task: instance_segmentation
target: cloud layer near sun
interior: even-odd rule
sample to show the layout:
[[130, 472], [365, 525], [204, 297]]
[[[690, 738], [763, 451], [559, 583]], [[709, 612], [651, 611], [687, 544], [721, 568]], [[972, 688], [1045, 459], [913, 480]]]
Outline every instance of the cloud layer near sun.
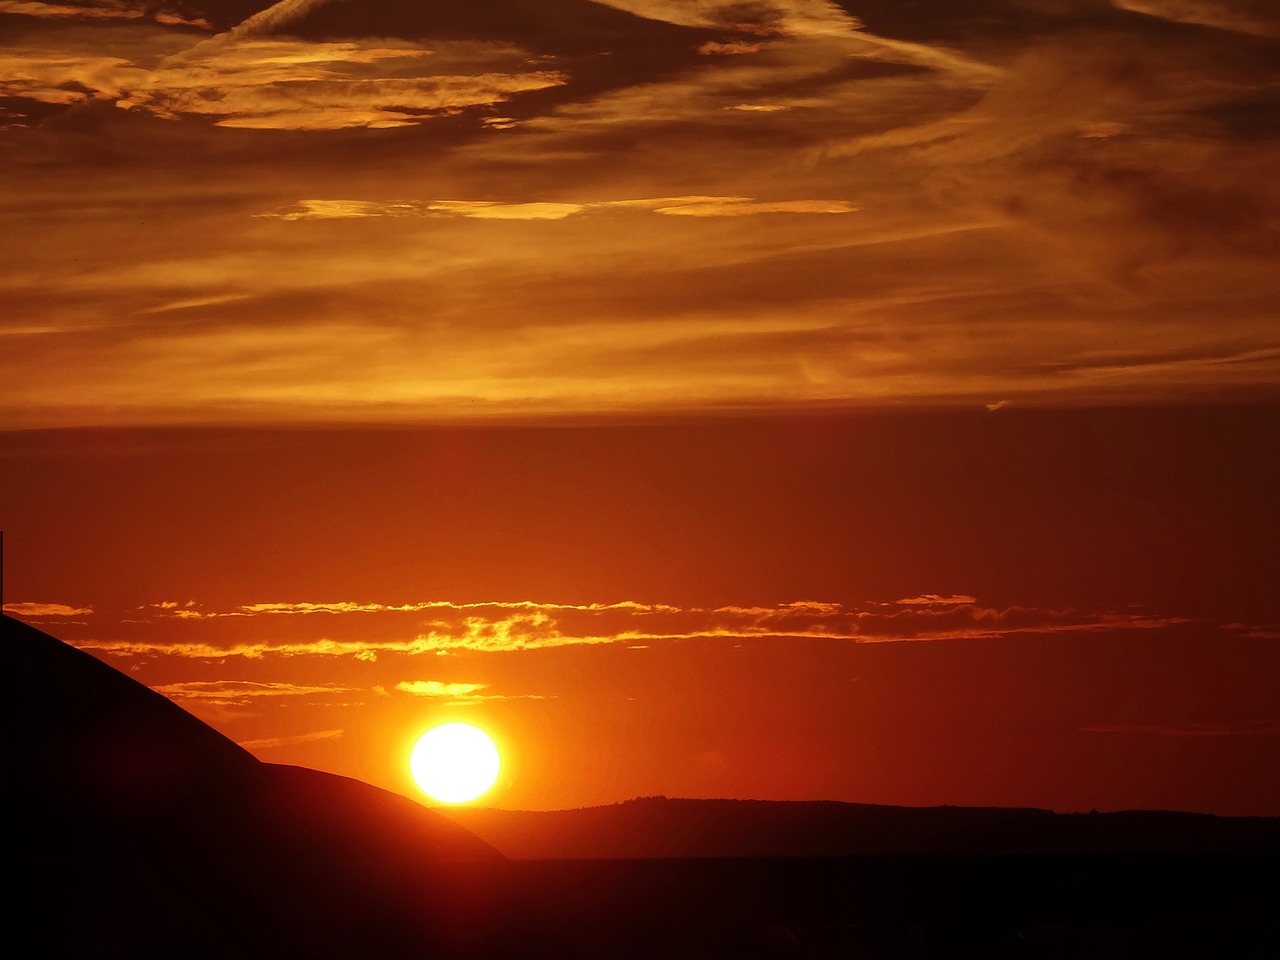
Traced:
[[[999, 609], [982, 606], [973, 597], [927, 595], [857, 606], [804, 600], [772, 606], [683, 607], [630, 601], [583, 605], [508, 600], [460, 604], [443, 601], [394, 603], [358, 602], [292, 602], [252, 603], [223, 611], [198, 604], [167, 601], [143, 607], [103, 631], [100, 620], [72, 642], [86, 649], [116, 657], [174, 657], [207, 660], [313, 657], [348, 657], [373, 663], [382, 657], [514, 652], [610, 644], [636, 649], [691, 640], [724, 642], [805, 640], [868, 643], [998, 639], [1018, 635], [1082, 634], [1171, 629], [1192, 622], [1184, 618], [1129, 611], [1044, 610], [1021, 606]], [[476, 694], [483, 686], [439, 686], [435, 680], [398, 683], [397, 690], [423, 696]], [[69, 609], [60, 605], [16, 604], [10, 608], [36, 623], [59, 613], [40, 615], [41, 608]], [[1250, 628], [1237, 623], [1225, 628], [1236, 635], [1250, 635]]]
[[[1058, 804], [1096, 803], [1095, 763], [1159, 771], [1199, 759], [1202, 745], [1227, 744], [1249, 756], [1265, 754], [1279, 733], [1274, 690], [1261, 674], [1274, 658], [1275, 625], [1212, 621], [1137, 609], [993, 608], [968, 595], [929, 592], [859, 604], [815, 600], [698, 607], [650, 601], [557, 603], [517, 600], [457, 603], [440, 600], [255, 601], [227, 607], [198, 601], [158, 601], [124, 612], [84, 611], [68, 622], [69, 604], [10, 604], [75, 645], [147, 684], [267, 759], [342, 770], [409, 792], [403, 763], [416, 737], [432, 724], [465, 718], [495, 733], [514, 769], [514, 806], [607, 802], [610, 790], [632, 795], [646, 783], [680, 783], [678, 790], [758, 796], [777, 789], [768, 757], [783, 756], [786, 790], [802, 783], [801, 796], [861, 796], [873, 774], [877, 790], [905, 803], [915, 796], [902, 778], [902, 756], [929, 757], [928, 769], [945, 769], [950, 798], [964, 791], [964, 772], [992, 750], [1018, 752], [1014, 771], [1041, 770], [1031, 759], [1052, 755], [1066, 780]], [[1271, 802], [1248, 787], [1237, 809], [1248, 811]], [[572, 767], [580, 756], [595, 757], [580, 784]]]

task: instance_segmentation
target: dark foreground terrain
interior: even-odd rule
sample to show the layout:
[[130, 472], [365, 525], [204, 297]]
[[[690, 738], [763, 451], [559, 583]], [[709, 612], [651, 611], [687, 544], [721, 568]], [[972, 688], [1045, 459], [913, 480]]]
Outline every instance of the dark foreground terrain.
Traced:
[[[0, 624], [0, 653], [12, 694], [6, 700], [4, 763], [8, 937], [25, 955], [113, 957], [855, 958], [906, 957], [1280, 957], [1280, 821], [1140, 813], [1063, 818], [1041, 811], [910, 810], [838, 804], [766, 804], [651, 800], [549, 816], [475, 811], [464, 827], [416, 803], [363, 783], [310, 770], [261, 763], [171, 702], [80, 651], [6, 616]], [[510, 859], [498, 851], [520, 839], [543, 850], [543, 859]], [[613, 859], [581, 859], [612, 850]]]

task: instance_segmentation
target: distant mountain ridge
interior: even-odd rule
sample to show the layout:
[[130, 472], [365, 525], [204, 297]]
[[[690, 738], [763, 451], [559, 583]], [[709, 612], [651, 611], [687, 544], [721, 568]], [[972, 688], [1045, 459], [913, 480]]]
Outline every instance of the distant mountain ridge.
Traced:
[[960, 855], [1280, 852], [1280, 818], [1228, 818], [1203, 814], [1154, 811], [1066, 814], [1037, 809], [941, 807], [917, 808], [821, 801], [785, 801], [647, 798], [612, 805], [561, 811], [506, 811], [488, 808], [452, 808], [445, 814], [513, 859], [601, 859], [783, 857], [803, 858], [878, 855]]

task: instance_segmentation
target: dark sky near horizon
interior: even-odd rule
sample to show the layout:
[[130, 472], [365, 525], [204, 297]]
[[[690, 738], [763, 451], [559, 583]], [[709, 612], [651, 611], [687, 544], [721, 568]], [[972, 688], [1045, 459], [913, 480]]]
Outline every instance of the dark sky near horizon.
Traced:
[[404, 754], [428, 721], [466, 717], [495, 732], [507, 762], [493, 805], [553, 809], [655, 794], [1280, 814], [1280, 506], [1280, 323], [1280, 102], [1280, 12], [1251, 0], [977, 0], [973, 3], [665, 0], [158, 2], [0, 3], [0, 525], [6, 532], [5, 608], [161, 690], [267, 760], [302, 763], [412, 793]]

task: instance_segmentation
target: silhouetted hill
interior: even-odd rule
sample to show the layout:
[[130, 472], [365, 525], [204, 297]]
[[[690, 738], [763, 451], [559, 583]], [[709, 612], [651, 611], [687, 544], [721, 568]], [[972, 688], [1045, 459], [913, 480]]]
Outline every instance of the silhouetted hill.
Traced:
[[109, 666], [10, 617], [0, 620], [0, 651], [7, 681], [4, 763], [6, 821], [14, 846], [7, 865], [18, 887], [16, 916], [37, 928], [43, 952], [81, 951], [93, 956], [398, 955], [404, 946], [447, 937], [469, 908], [456, 900], [455, 868], [502, 863], [500, 854], [449, 820], [406, 798], [350, 779], [305, 769], [263, 763], [165, 698]]
[[[7, 616], [0, 623], [0, 653], [9, 688], [4, 732], [9, 938], [25, 955], [133, 958], [566, 958], [570, 960], [658, 960], [662, 958], [809, 958], [1193, 956], [1267, 957], [1280, 956], [1280, 867], [1273, 821], [1233, 821], [1176, 814], [1125, 814], [1063, 818], [1043, 811], [936, 809], [649, 799], [604, 808], [543, 814], [454, 809], [452, 821], [408, 799], [356, 781], [307, 769], [262, 763], [167, 700], [95, 659]], [[458, 822], [518, 855], [638, 857], [645, 859], [506, 860]]]
[[876, 855], [988, 855], [1083, 853], [1163, 853], [1280, 851], [1280, 818], [1231, 818], [1180, 812], [1132, 811], [1101, 814], [1059, 814], [1037, 809], [939, 807], [915, 808], [848, 803], [670, 799], [657, 797], [577, 810], [535, 812], [472, 808], [449, 809], [446, 814], [508, 856], [517, 859], [610, 859], [768, 857], [842, 857]]

